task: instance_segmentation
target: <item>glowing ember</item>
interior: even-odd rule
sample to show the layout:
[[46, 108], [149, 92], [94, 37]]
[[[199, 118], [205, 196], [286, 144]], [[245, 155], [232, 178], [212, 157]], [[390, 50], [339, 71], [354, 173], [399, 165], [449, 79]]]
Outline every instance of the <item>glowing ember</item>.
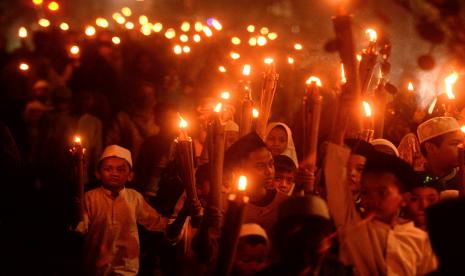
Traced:
[[230, 52], [230, 57], [234, 60], [236, 60], [240, 58], [240, 54], [236, 52]]
[[447, 95], [450, 100], [455, 99], [455, 95], [453, 91], [453, 86], [456, 82], [458, 79], [458, 74], [455, 72], [453, 72], [453, 73], [446, 77], [444, 81], [445, 82], [446, 90]]
[[68, 31], [69, 30], [69, 26], [66, 22], [62, 22], [59, 26], [60, 29], [64, 31]]
[[197, 34], [196, 33], [193, 37], [194, 42], [195, 42], [197, 43], [201, 41], [201, 36]]
[[139, 23], [140, 25], [144, 25], [148, 23], [149, 21], [147, 16], [146, 15], [142, 15], [140, 16], [139, 17]]
[[318, 77], [314, 76], [311, 76], [311, 77], [307, 79], [306, 83], [307, 85], [311, 85], [313, 83], [317, 85], [319, 87], [323, 86], [321, 81]]
[[254, 25], [250, 25], [247, 27], [247, 31], [251, 33], [253, 33], [255, 30], [255, 26]]
[[130, 8], [128, 7], [124, 7], [121, 9], [121, 13], [125, 16], [128, 17], [132, 15], [132, 12]]
[[245, 191], [247, 187], [247, 178], [243, 175], [242, 174], [239, 178], [238, 183], [238, 188], [237, 186], [238, 191]]
[[109, 25], [108, 21], [106, 19], [102, 18], [97, 18], [96, 21], [96, 25], [103, 28], [107, 28]]
[[269, 29], [266, 27], [264, 27], [260, 29], [260, 33], [263, 35], [267, 35], [269, 33]]
[[214, 112], [219, 113], [222, 109], [222, 103], [218, 103], [216, 106], [215, 105]]
[[50, 26], [50, 21], [44, 18], [40, 18], [42, 19], [39, 19], [38, 24], [43, 27], [45, 28]]
[[70, 53], [73, 55], [78, 55], [80, 51], [80, 48], [76, 45], [74, 45], [70, 47]]
[[259, 36], [257, 39], [257, 45], [259, 46], [263, 46], [267, 44], [267, 40], [266, 37], [262, 36]]
[[266, 57], [264, 60], [264, 63], [268, 65], [272, 64], [273, 62], [274, 64], [274, 59], [270, 57]]
[[362, 104], [364, 109], [365, 115], [365, 117], [371, 117], [372, 115], [372, 110], [370, 105], [367, 101], [363, 101]]
[[19, 64], [19, 68], [21, 71], [25, 71], [29, 70], [30, 67], [29, 66], [27, 63], [21, 63]]
[[249, 45], [253, 47], [257, 45], [257, 38], [253, 37], [250, 38], [248, 44], [249, 42]]
[[95, 27], [91, 26], [87, 26], [89, 27], [86, 27], [85, 32], [86, 35], [90, 37], [95, 35], [96, 34], [96, 30]]
[[176, 35], [176, 33], [174, 29], [172, 28], [168, 28], [170, 29], [167, 29], [165, 33], [165, 37], [168, 39], [173, 39]]
[[27, 29], [24, 27], [20, 27], [20, 29], [18, 31], [18, 36], [21, 38], [26, 38], [28, 35]]
[[223, 66], [219, 66], [218, 69], [220, 72], [225, 73], [227, 71], [225, 67]]
[[347, 81], [345, 74], [344, 66], [341, 62], [341, 81], [342, 83], [346, 83]]
[[243, 67], [242, 74], [245, 76], [249, 76], [251, 72], [251, 65], [249, 64], [245, 64]]
[[294, 49], [297, 50], [302, 50], [303, 48], [302, 44], [298, 43], [294, 44]]
[[126, 21], [125, 28], [129, 30], [135, 29], [134, 28], [135, 26], [133, 22], [128, 21], [127, 23]]
[[294, 64], [295, 60], [293, 57], [288, 57], [287, 60], [289, 64]]
[[179, 45], [175, 45], [173, 49], [174, 53], [178, 55], [182, 53], [182, 47]]
[[267, 35], [268, 39], [273, 40], [277, 39], [278, 35], [276, 34], [278, 33], [272, 32]]
[[116, 45], [120, 44], [121, 43], [121, 39], [117, 36], [113, 36], [115, 37], [112, 37], [112, 42]]
[[414, 91], [414, 87], [412, 82], [409, 82], [408, 85], [408, 91]]
[[190, 47], [186, 45], [185, 47], [184, 45], [182, 49], [184, 53], [190, 53], [191, 49]]
[[232, 97], [231, 96], [230, 92], [226, 91], [222, 91], [224, 92], [221, 92], [220, 97], [221, 99], [228, 100]]
[[184, 42], [188, 42], [189, 38], [187, 35], [183, 34], [181, 35], [180, 35], [179, 39], [180, 41], [186, 43]]
[[190, 29], [190, 23], [188, 22], [183, 22], [181, 26], [181, 30], [184, 32], [188, 32]]
[[231, 38], [231, 40], [232, 44], [237, 45], [239, 45], [241, 42], [240, 38], [236, 37], [235, 37]]
[[252, 117], [254, 118], [258, 118], [259, 116], [259, 111], [255, 108], [253, 108], [252, 113]]
[[376, 42], [377, 40], [377, 32], [373, 29], [368, 29], [364, 32], [366, 33], [368, 37], [370, 42]]
[[154, 24], [153, 27], [153, 31], [157, 33], [161, 31], [163, 29], [163, 25], [160, 23], [158, 22]]
[[204, 34], [208, 37], [211, 37], [213, 34], [211, 30], [208, 26], [203, 26], [203, 30]]
[[47, 7], [50, 11], [55, 12], [59, 10], [60, 6], [57, 2], [54, 1], [50, 2], [47, 6]]

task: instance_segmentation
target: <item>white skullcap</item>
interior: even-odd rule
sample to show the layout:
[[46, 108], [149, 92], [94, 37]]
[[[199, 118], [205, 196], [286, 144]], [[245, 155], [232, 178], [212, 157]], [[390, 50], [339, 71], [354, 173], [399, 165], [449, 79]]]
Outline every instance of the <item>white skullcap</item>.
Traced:
[[247, 236], [254, 235], [260, 236], [263, 237], [268, 243], [268, 237], [265, 230], [259, 225], [254, 223], [246, 223], [241, 226], [241, 227], [239, 238]]
[[120, 158], [126, 160], [129, 164], [131, 168], [133, 166], [132, 162], [131, 153], [128, 149], [121, 147], [117, 145], [111, 145], [106, 147], [101, 156], [98, 163], [99, 163], [104, 159], [110, 157], [115, 157]]
[[419, 140], [420, 144], [426, 141], [444, 134], [455, 131], [460, 130], [460, 126], [456, 119], [452, 117], [436, 117], [422, 123], [418, 126], [417, 133]]
[[369, 142], [375, 147], [376, 150], [376, 146], [385, 146], [392, 150], [397, 157], [399, 157], [399, 153], [397, 149], [393, 143], [388, 140], [384, 139], [375, 139]]

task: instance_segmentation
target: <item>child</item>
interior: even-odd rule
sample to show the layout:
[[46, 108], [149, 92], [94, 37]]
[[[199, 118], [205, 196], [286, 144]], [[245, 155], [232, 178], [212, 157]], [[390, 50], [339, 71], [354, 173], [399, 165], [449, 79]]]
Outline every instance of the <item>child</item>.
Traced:
[[125, 184], [133, 178], [131, 153], [126, 149], [116, 145], [111, 145], [106, 148], [99, 160], [96, 175], [102, 186], [86, 193], [84, 197], [84, 212], [83, 219], [77, 227], [77, 231], [86, 234], [85, 251], [85, 275], [112, 275], [116, 274], [129, 275], [137, 275], [139, 266], [139, 241], [137, 224], [140, 224], [149, 230], [156, 231], [164, 231], [166, 224], [165, 220], [145, 202], [141, 194], [134, 190], [125, 188]]
[[405, 203], [404, 199], [406, 185], [414, 180], [414, 173], [410, 166], [404, 161], [394, 156], [381, 153], [376, 153], [367, 161], [362, 178], [362, 204], [366, 209], [367, 215], [364, 220], [357, 211], [349, 188], [343, 181], [346, 169], [345, 165], [349, 158], [350, 150], [330, 143], [326, 157], [325, 171], [328, 205], [332, 216], [339, 230], [339, 239], [341, 244], [340, 257], [345, 264], [354, 266], [355, 275], [423, 275], [433, 270], [436, 264], [427, 234], [413, 225], [413, 223], [397, 218], [401, 208]]
[[275, 170], [274, 185], [277, 189], [279, 191], [288, 195], [292, 195], [295, 185], [294, 174], [297, 168], [292, 160], [288, 156], [284, 155], [278, 155], [273, 157], [275, 166]]
[[242, 225], [239, 236], [239, 240], [234, 264], [233, 275], [239, 276], [240, 275], [253, 275], [265, 268], [267, 264], [269, 247], [267, 234], [264, 229], [257, 224], [251, 223], [247, 223]]
[[291, 158], [297, 167], [299, 165], [298, 162], [295, 148], [294, 143], [292, 137], [292, 133], [290, 129], [287, 125], [283, 123], [276, 122], [274, 123], [270, 123], [267, 128], [265, 135], [265, 142], [267, 146], [271, 152], [273, 156], [280, 155], [286, 155]]

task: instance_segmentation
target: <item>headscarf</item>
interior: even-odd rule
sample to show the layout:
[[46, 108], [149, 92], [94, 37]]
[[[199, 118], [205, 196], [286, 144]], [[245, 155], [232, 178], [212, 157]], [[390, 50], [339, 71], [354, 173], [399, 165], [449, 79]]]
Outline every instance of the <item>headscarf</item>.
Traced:
[[287, 134], [287, 146], [283, 153], [281, 153], [281, 155], [285, 155], [292, 159], [293, 163], [294, 162], [297, 168], [299, 165], [295, 148], [292, 136], [292, 133], [290, 129], [286, 124], [279, 122], [273, 122], [268, 125], [265, 134], [265, 140], [266, 142], [266, 138], [272, 130], [276, 127], [280, 126], [284, 128]]

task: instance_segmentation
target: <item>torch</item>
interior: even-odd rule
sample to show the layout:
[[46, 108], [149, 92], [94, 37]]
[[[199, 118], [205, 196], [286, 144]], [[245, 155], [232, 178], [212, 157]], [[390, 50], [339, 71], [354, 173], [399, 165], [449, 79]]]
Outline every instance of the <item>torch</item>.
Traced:
[[456, 98], [453, 90], [453, 86], [456, 82], [458, 79], [458, 75], [455, 71], [453, 73], [446, 77], [444, 81], [445, 82], [446, 92], [447, 94], [448, 102], [446, 106], [445, 116], [453, 116], [457, 113], [457, 109], [455, 103], [455, 98]]
[[367, 48], [362, 52], [361, 59], [359, 67], [359, 71], [361, 88], [361, 93], [362, 95], [366, 93], [368, 87], [371, 80], [375, 65], [376, 65], [378, 54], [376, 50], [377, 34], [375, 30], [371, 29], [367, 29], [365, 32], [369, 38], [369, 44]]
[[75, 196], [75, 205], [77, 213], [76, 217], [78, 221], [82, 221], [84, 213], [84, 163], [85, 153], [86, 149], [82, 146], [82, 142], [81, 137], [76, 135], [73, 140], [73, 143], [70, 149], [70, 153], [72, 154], [74, 166], [75, 184], [76, 182], [75, 189], [76, 187]]
[[272, 104], [277, 86], [277, 82], [280, 75], [276, 73], [276, 71], [273, 58], [265, 58], [264, 62], [267, 66], [267, 69], [264, 75], [263, 83], [262, 87], [260, 105], [260, 115], [257, 122], [257, 128], [256, 130], [260, 137], [264, 138], [268, 121], [270, 116]]
[[185, 190], [187, 196], [187, 200], [190, 205], [194, 207], [199, 207], [193, 210], [192, 220], [192, 224], [194, 227], [198, 226], [201, 220], [202, 216], [202, 210], [198, 204], [195, 203], [199, 201], [198, 200], [196, 189], [195, 173], [194, 168], [194, 160], [192, 139], [188, 135], [186, 129], [188, 125], [186, 121], [179, 115], [180, 119], [180, 125], [179, 123], [180, 132], [179, 136], [175, 139], [176, 145], [176, 155], [177, 161], [181, 168], [180, 175], [183, 180]]
[[363, 131], [361, 132], [360, 139], [362, 139], [368, 142], [372, 141], [374, 131], [373, 126], [374, 128], [373, 114], [371, 106], [367, 101], [363, 101], [362, 104], [364, 110]]
[[245, 136], [252, 131], [252, 121], [253, 104], [251, 87], [249, 78], [251, 67], [247, 63], [243, 68], [242, 74], [246, 77], [246, 81], [241, 81], [240, 85], [244, 95], [241, 101], [241, 108], [239, 124], [239, 137]]

